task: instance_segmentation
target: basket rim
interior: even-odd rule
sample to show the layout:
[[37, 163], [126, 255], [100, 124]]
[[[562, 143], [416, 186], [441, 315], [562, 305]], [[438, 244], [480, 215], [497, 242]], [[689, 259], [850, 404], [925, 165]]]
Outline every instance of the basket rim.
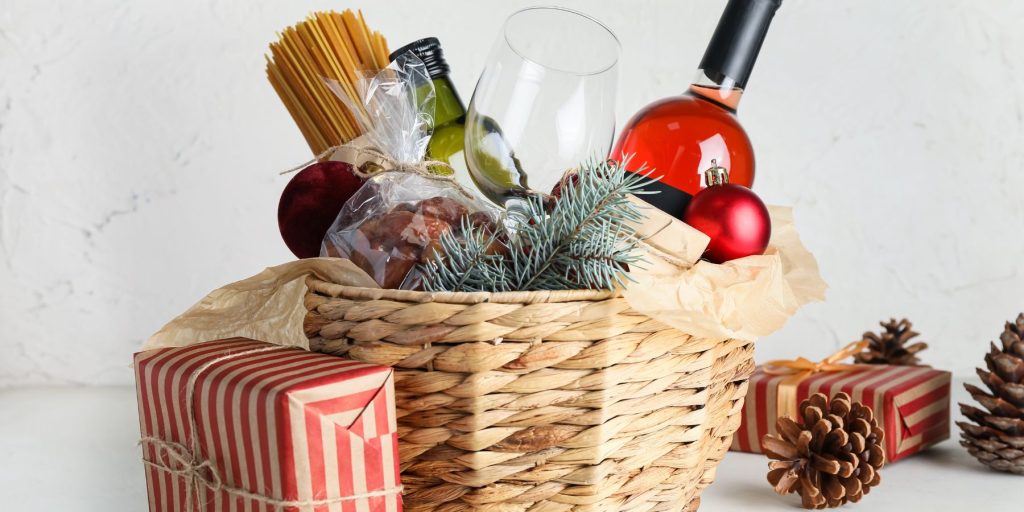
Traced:
[[389, 300], [414, 303], [426, 303], [433, 302], [455, 304], [472, 304], [487, 303], [520, 304], [579, 302], [596, 302], [621, 297], [620, 290], [577, 290], [490, 292], [434, 292], [373, 288], [342, 285], [328, 281], [316, 276], [308, 276], [306, 282], [309, 293], [321, 293], [332, 297], [362, 300]]

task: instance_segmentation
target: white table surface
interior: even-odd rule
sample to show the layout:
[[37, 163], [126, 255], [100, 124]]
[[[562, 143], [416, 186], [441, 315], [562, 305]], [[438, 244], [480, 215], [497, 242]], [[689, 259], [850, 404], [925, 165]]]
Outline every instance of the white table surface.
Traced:
[[[0, 509], [13, 511], [138, 512], [146, 510], [144, 477], [137, 445], [138, 429], [134, 390], [128, 388], [12, 389], [0, 391]], [[952, 439], [926, 452], [884, 468], [882, 484], [852, 509], [867, 511], [964, 511], [969, 510], [1024, 511], [1024, 477], [993, 472], [976, 462], [957, 443], [955, 426]], [[705, 491], [701, 512], [799, 510], [797, 496], [777, 497], [765, 479], [767, 460], [761, 455], [729, 453], [718, 469], [716, 482]], [[960, 383], [954, 383], [954, 402], [967, 399]]]

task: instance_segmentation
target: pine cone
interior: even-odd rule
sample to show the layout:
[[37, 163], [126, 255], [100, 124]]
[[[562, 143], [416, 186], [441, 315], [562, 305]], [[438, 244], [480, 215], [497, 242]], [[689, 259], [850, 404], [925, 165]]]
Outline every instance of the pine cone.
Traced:
[[855, 355], [855, 362], [859, 364], [877, 364], [911, 366], [920, 366], [920, 361], [915, 354], [927, 348], [927, 343], [917, 342], [907, 346], [907, 342], [919, 334], [911, 330], [912, 324], [906, 318], [898, 321], [891, 318], [889, 322], [879, 322], [885, 330], [878, 334], [866, 331], [863, 335], [863, 340], [868, 341], [868, 347], [862, 352]]
[[769, 464], [768, 480], [780, 495], [797, 492], [801, 497], [803, 508], [820, 509], [837, 507], [848, 502], [857, 502], [881, 481], [878, 472], [884, 462], [884, 452], [881, 444], [884, 434], [875, 421], [871, 409], [860, 403], [854, 403], [846, 392], [835, 394], [830, 403], [824, 394], [818, 393], [801, 403], [799, 409], [803, 419], [803, 426], [787, 416], [777, 420], [778, 436], [766, 435], [761, 443], [765, 452], [773, 460]]
[[996, 470], [1024, 475], [1024, 340], [1024, 312], [1013, 323], [1007, 322], [1000, 338], [1002, 345], [1001, 351], [993, 342], [985, 360], [989, 371], [977, 370], [979, 376], [992, 394], [970, 384], [964, 385], [975, 401], [979, 402], [987, 411], [960, 403], [961, 413], [975, 423], [957, 422], [961, 429], [961, 444], [982, 463]]

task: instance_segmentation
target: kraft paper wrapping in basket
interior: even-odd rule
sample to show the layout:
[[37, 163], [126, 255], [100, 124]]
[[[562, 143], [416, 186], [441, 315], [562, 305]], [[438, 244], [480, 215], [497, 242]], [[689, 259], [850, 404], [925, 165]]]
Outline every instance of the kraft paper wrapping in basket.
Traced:
[[[632, 281], [620, 293], [634, 309], [681, 331], [708, 338], [752, 340], [776, 331], [805, 303], [823, 300], [826, 286], [819, 274], [815, 259], [802, 244], [794, 226], [790, 207], [769, 207], [773, 228], [770, 246], [765, 255], [742, 258], [718, 265], [698, 260], [708, 241], [708, 236], [648, 206], [645, 211], [649, 218], [640, 233], [645, 239], [647, 265], [631, 270]], [[271, 267], [252, 277], [215, 290], [148, 339], [144, 349], [184, 345], [233, 337], [270, 340], [286, 346], [310, 347], [302, 327], [307, 310], [303, 303], [307, 276], [315, 275], [333, 283], [370, 288], [378, 287], [373, 279], [346, 259], [312, 258]]]
[[753, 340], [776, 331], [804, 304], [824, 300], [826, 285], [819, 275], [817, 264], [812, 254], [802, 245], [794, 225], [791, 208], [772, 206], [769, 210], [772, 222], [771, 242], [765, 255], [746, 257], [720, 264], [698, 261], [709, 240], [707, 236], [691, 227], [653, 208], [645, 208], [648, 219], [640, 233], [646, 237], [648, 263], [641, 268], [632, 270], [630, 276], [635, 282], [627, 285], [622, 294], [634, 309], [684, 332], [708, 338]]
[[167, 324], [145, 342], [143, 350], [167, 347], [178, 347], [209, 341], [239, 337], [273, 342], [285, 346], [295, 346], [308, 349], [308, 341], [303, 331], [303, 319], [306, 313], [302, 300], [306, 293], [305, 278], [312, 275], [353, 286], [376, 287], [376, 282], [349, 261], [332, 258], [310, 258], [296, 261], [269, 268], [254, 276], [225, 286], [214, 291]]

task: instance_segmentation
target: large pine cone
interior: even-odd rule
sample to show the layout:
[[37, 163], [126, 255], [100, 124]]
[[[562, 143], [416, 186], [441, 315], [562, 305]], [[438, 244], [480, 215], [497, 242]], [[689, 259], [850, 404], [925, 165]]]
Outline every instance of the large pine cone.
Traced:
[[786, 416], [777, 420], [778, 436], [766, 435], [762, 442], [763, 449], [770, 459], [768, 480], [779, 494], [799, 493], [803, 507], [809, 509], [820, 509], [837, 507], [848, 502], [857, 502], [881, 481], [878, 472], [884, 462], [884, 453], [881, 444], [884, 434], [877, 424], [869, 407], [853, 402], [847, 393], [837, 393], [830, 402], [824, 394], [819, 393], [802, 402], [798, 408], [803, 420], [803, 426]]
[[962, 415], [977, 423], [957, 422], [961, 429], [961, 444], [975, 457], [984, 464], [996, 470], [1024, 475], [1024, 340], [1024, 312], [1013, 323], [1007, 322], [1000, 338], [1002, 345], [1001, 351], [993, 342], [985, 360], [989, 371], [977, 370], [979, 376], [992, 394], [970, 384], [964, 385], [975, 401], [979, 402], [987, 411], [960, 403]]
[[891, 318], [889, 322], [879, 322], [884, 330], [877, 334], [873, 332], [865, 332], [862, 339], [868, 342], [868, 347], [862, 352], [855, 355], [855, 362], [859, 364], [876, 364], [910, 366], [920, 366], [920, 361], [916, 354], [927, 348], [927, 344], [922, 342], [907, 343], [919, 333], [913, 331], [911, 322], [904, 318], [898, 321]]

